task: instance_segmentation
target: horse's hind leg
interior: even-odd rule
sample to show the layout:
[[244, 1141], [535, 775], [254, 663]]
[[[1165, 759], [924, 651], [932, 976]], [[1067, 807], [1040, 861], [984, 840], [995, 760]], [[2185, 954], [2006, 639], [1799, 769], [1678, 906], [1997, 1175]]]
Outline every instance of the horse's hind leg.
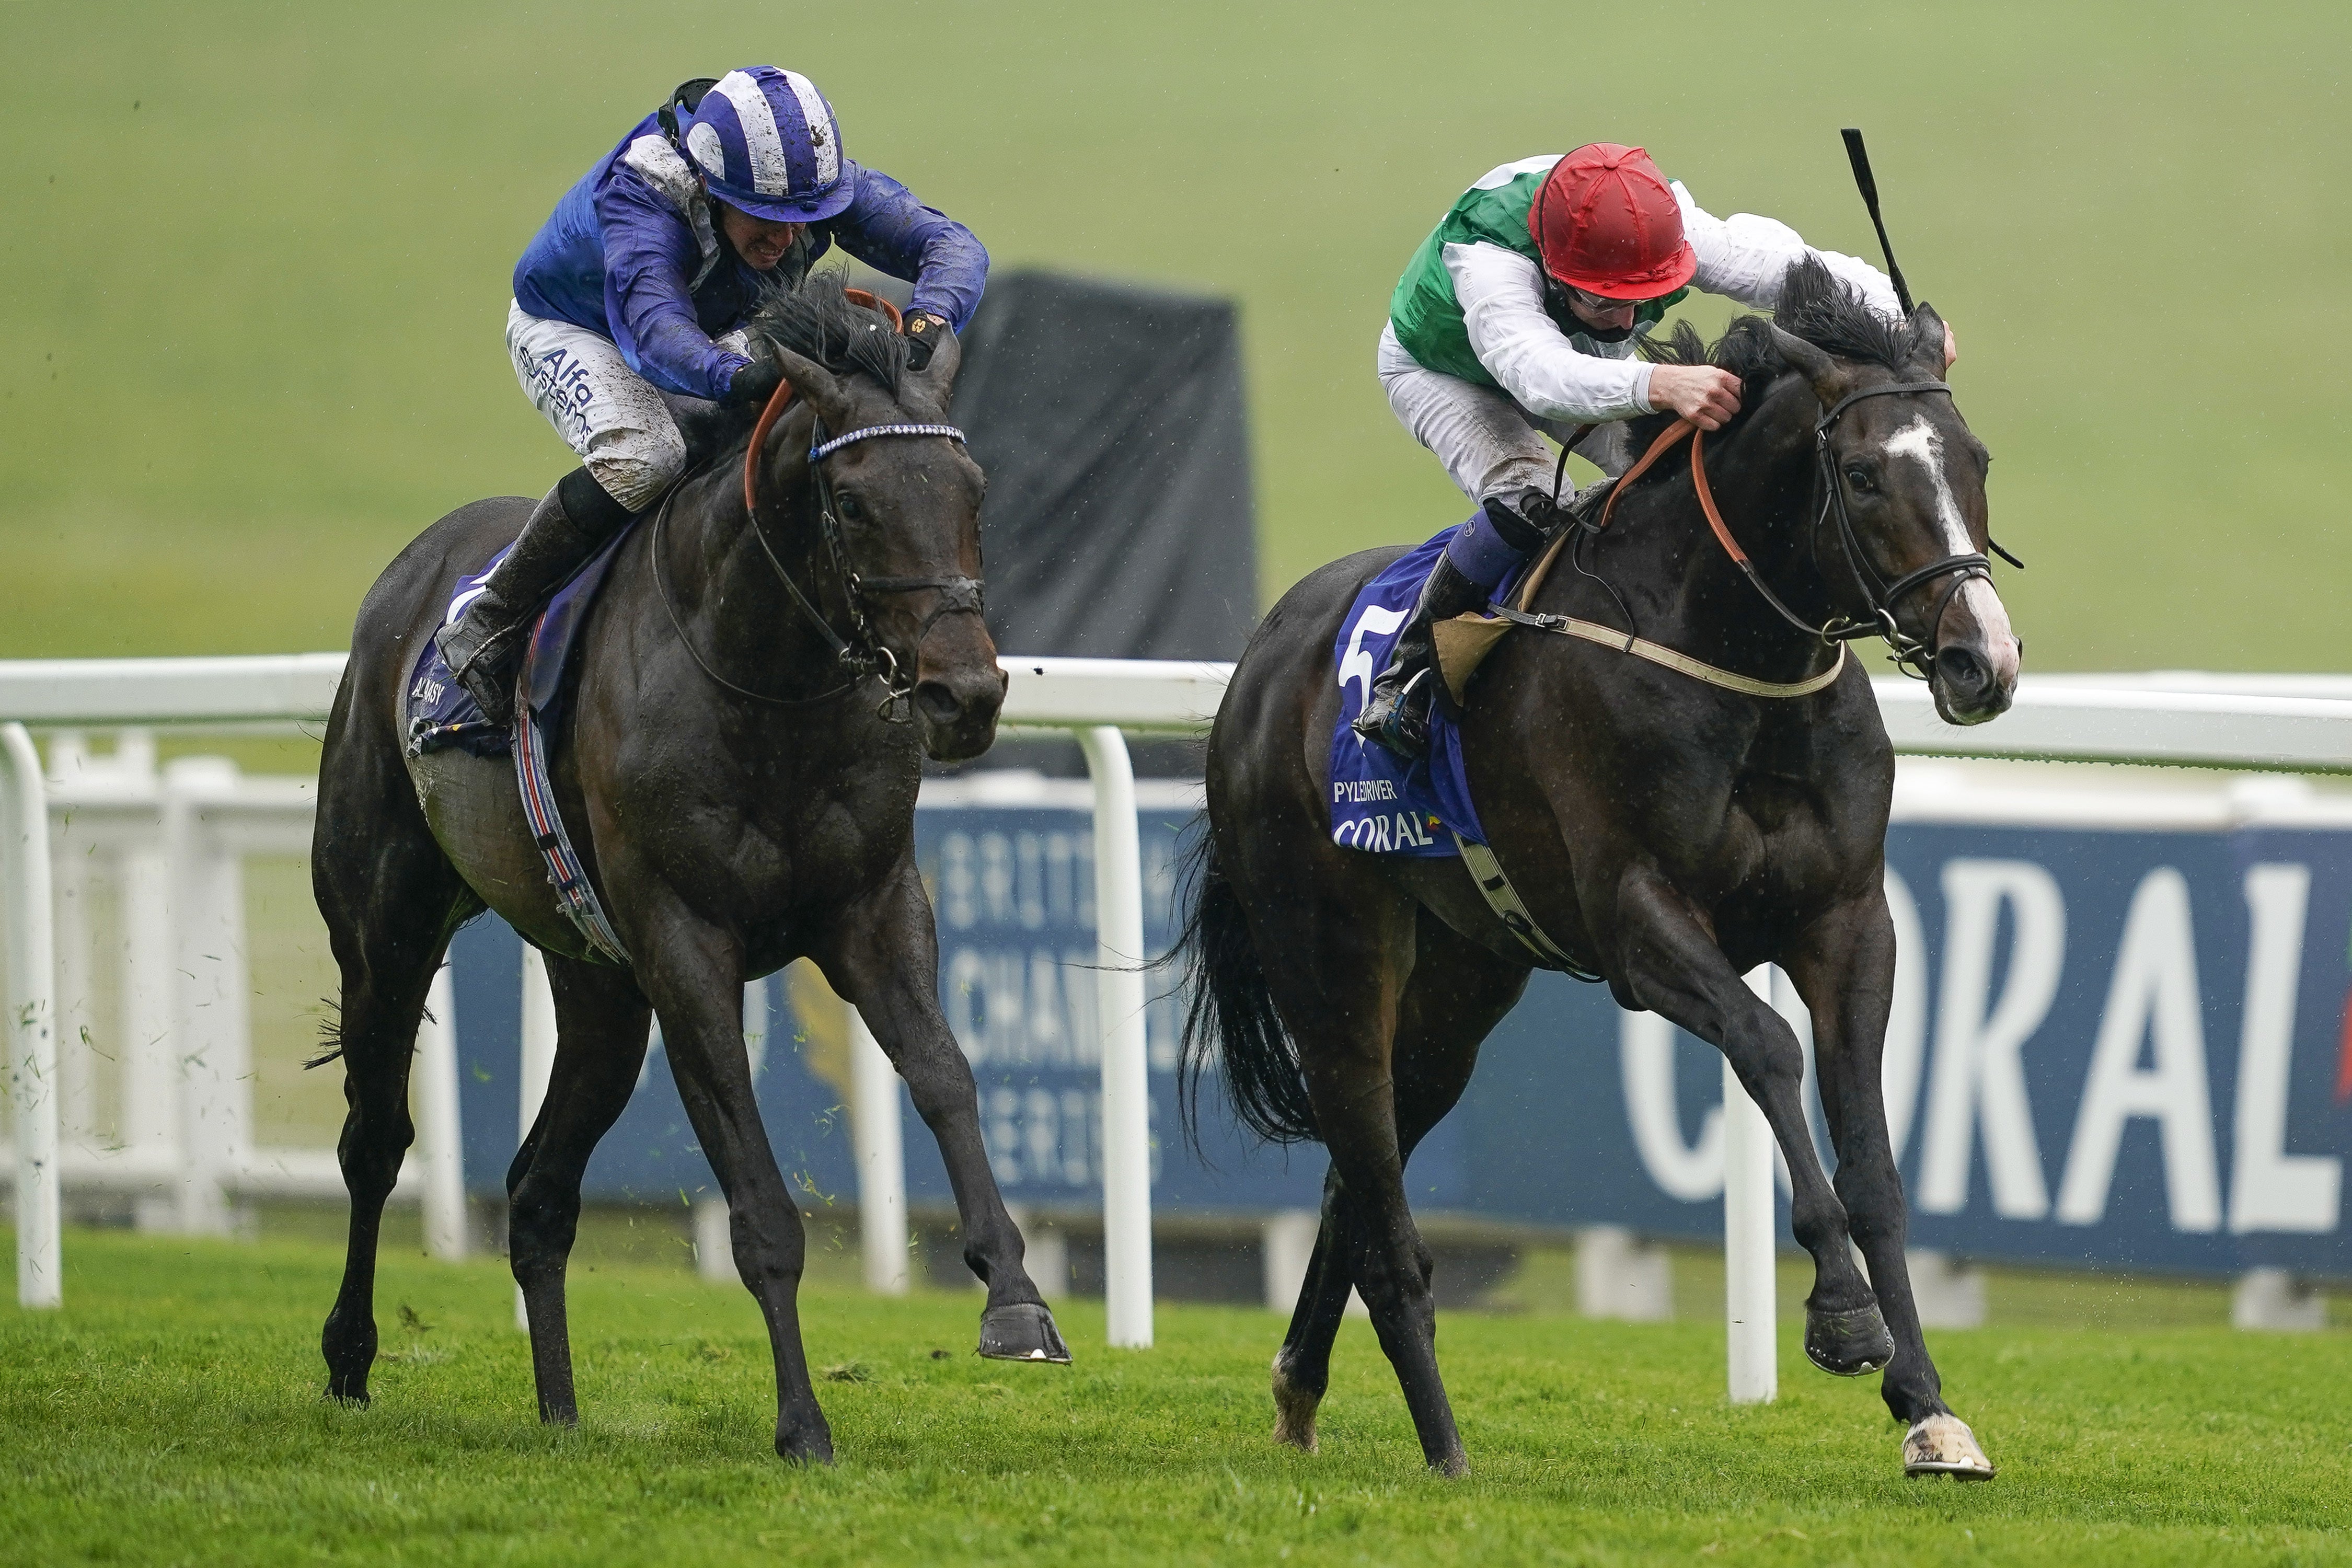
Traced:
[[346, 1270], [320, 1337], [331, 1397], [364, 1404], [377, 1342], [373, 1298], [381, 1215], [414, 1134], [407, 1106], [407, 1082], [414, 1047], [429, 985], [468, 893], [428, 832], [391, 738], [353, 734], [351, 710], [354, 682], [346, 680], [324, 756], [312, 857], [313, 888], [341, 973], [339, 1037], [348, 1109], [337, 1152], [351, 1204]]
[[1416, 906], [1371, 868], [1334, 860], [1321, 865], [1253, 868], [1244, 902], [1268, 994], [1293, 1039], [1317, 1128], [1354, 1210], [1346, 1235], [1348, 1270], [1368, 1305], [1379, 1340], [1398, 1377], [1428, 1466], [1444, 1475], [1465, 1475], [1468, 1467], [1436, 1361], [1429, 1259], [1405, 1199], [1391, 1055], [1402, 991], [1414, 959]]
[[1884, 1037], [1892, 995], [1895, 962], [1895, 935], [1882, 890], [1876, 889], [1816, 921], [1789, 958], [1788, 972], [1811, 1014], [1823, 1107], [1838, 1160], [1835, 1184], [1895, 1346], [1882, 1380], [1882, 1394], [1891, 1413], [1907, 1427], [1904, 1454], [1909, 1472], [1986, 1479], [1994, 1471], [1967, 1425], [1950, 1412], [1940, 1395], [1940, 1378], [1925, 1344], [1905, 1257], [1908, 1220], [1884, 1110], [1881, 1078]]
[[909, 1089], [914, 1106], [937, 1141], [958, 1208], [967, 1263], [988, 1288], [978, 1353], [996, 1359], [1066, 1363], [1071, 1358], [1050, 1310], [1025, 1268], [1024, 1241], [1005, 1208], [982, 1136], [975, 1081], [940, 1009], [934, 979], [938, 972], [936, 935], [928, 901], [910, 858], [886, 883], [837, 915], [831, 949], [821, 955], [822, 965], [845, 996], [856, 1005]]
[[581, 1184], [590, 1154], [626, 1106], [646, 1053], [650, 1008], [627, 975], [614, 969], [550, 955], [547, 966], [558, 1024], [558, 1050], [541, 1111], [509, 1169], [509, 1266], [521, 1290], [530, 1339], [540, 1415], [544, 1422], [572, 1426], [578, 1419], [566, 1319], [565, 1274], [581, 1205]]
[[1635, 1005], [1649, 1008], [1718, 1047], [1772, 1128], [1791, 1177], [1791, 1229], [1816, 1263], [1816, 1284], [1807, 1302], [1806, 1353], [1817, 1365], [1838, 1375], [1859, 1375], [1887, 1364], [1894, 1348], [1875, 1298], [1853, 1258], [1846, 1210], [1821, 1167], [1801, 1103], [1803, 1050], [1787, 1022], [1749, 989], [1690, 907], [1662, 876], [1647, 870], [1633, 872], [1618, 889], [1616, 945], [1625, 956], [1625, 982]]
[[[1475, 1068], [1479, 1045], [1523, 992], [1529, 971], [1460, 937], [1426, 910], [1420, 914], [1416, 963], [1401, 1002], [1394, 1049], [1394, 1111], [1401, 1157], [1407, 1162], [1419, 1142], [1456, 1105]], [[1349, 1226], [1360, 1221], [1334, 1167], [1325, 1184], [1320, 1229], [1294, 1315], [1272, 1369], [1277, 1440], [1311, 1453], [1317, 1448], [1315, 1415], [1328, 1385], [1329, 1355], [1354, 1282], [1349, 1262]]]

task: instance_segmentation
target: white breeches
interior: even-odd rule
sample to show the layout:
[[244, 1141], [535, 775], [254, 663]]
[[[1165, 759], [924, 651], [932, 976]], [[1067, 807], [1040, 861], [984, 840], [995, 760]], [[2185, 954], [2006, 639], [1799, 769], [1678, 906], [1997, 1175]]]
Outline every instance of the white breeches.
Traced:
[[[1455, 484], [1474, 502], [1530, 488], [1550, 490], [1558, 456], [1541, 437], [1560, 440], [1578, 428], [1574, 424], [1538, 418], [1500, 391], [1423, 367], [1398, 342], [1392, 325], [1384, 324], [1377, 359], [1378, 373], [1392, 410], [1412, 436], [1438, 458]], [[1562, 501], [1574, 486], [1571, 479], [1563, 481]]]
[[[604, 489], [634, 513], [650, 506], [683, 468], [686, 443], [658, 390], [630, 368], [615, 344], [597, 333], [569, 322], [530, 317], [510, 301], [505, 339], [519, 381], [535, 407], [554, 426]], [[732, 332], [718, 342], [738, 347], [741, 334]]]

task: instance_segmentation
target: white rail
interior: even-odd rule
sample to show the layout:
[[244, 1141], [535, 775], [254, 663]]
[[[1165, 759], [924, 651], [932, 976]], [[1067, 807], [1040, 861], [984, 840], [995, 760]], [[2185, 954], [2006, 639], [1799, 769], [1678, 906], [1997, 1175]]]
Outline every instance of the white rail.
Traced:
[[[1097, 805], [1101, 1016], [1110, 1032], [1104, 1054], [1108, 1302], [1113, 1343], [1151, 1342], [1150, 1216], [1139, 986], [1122, 961], [1141, 949], [1140, 874], [1133, 855], [1133, 784], [1121, 733], [1202, 733], [1213, 715], [1232, 668], [1216, 663], [1007, 658], [1006, 727], [1076, 731], [1087, 756]], [[1962, 730], [1941, 722], [1924, 687], [1895, 678], [1874, 683], [1895, 749], [1904, 754], [2161, 763], [2294, 773], [2352, 773], [2352, 678], [2176, 674], [2028, 677], [2011, 712], [1996, 723]], [[0, 662], [0, 722], [40, 727], [191, 724], [267, 727], [324, 720], [345, 661], [340, 653], [247, 658]], [[1732, 1340], [1733, 1397], [1770, 1398], [1771, 1242], [1769, 1152], [1739, 1162], [1727, 1188], [1727, 1305], [1746, 1331]], [[55, 1075], [53, 1031], [41, 1041], [15, 1039], [10, 1068], [19, 1115], [20, 1300], [54, 1306], [58, 1261], [55, 1222], [56, 1165], [37, 1157], [54, 1143], [57, 1095], [37, 1091], [43, 1074]], [[49, 1010], [45, 835], [7, 837], [12, 1019], [44, 1018]], [[26, 743], [8, 746], [14, 821], [41, 822], [41, 779]], [[24, 1282], [47, 1280], [45, 1298]]]

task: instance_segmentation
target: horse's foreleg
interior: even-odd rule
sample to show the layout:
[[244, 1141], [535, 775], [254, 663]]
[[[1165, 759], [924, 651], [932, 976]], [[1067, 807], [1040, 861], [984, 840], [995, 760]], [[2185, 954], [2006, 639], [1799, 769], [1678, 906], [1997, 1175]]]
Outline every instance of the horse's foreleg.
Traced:
[[853, 1003], [908, 1086], [915, 1108], [936, 1139], [958, 1207], [966, 1262], [987, 1287], [979, 1352], [992, 1358], [1066, 1363], [1071, 1359], [1049, 1309], [1024, 1267], [1024, 1243], [1005, 1207], [982, 1141], [974, 1077], [939, 1006], [933, 977], [938, 973], [936, 937], [929, 903], [910, 859], [874, 892], [842, 912], [821, 964], [842, 994]]
[[1993, 1473], [1971, 1434], [1941, 1400], [1939, 1375], [1926, 1347], [1906, 1266], [1907, 1214], [1885, 1115], [1881, 1077], [1884, 1037], [1892, 999], [1896, 954], [1895, 935], [1882, 890], [1873, 892], [1814, 922], [1788, 960], [1790, 975], [1811, 1014], [1823, 1109], [1839, 1161], [1834, 1185], [1846, 1208], [1853, 1238], [1862, 1252], [1895, 1349], [1882, 1379], [1882, 1394], [1891, 1413], [1907, 1427], [1905, 1458], [1915, 1473], [1951, 1473], [1978, 1479]]
[[1803, 1047], [1787, 1023], [1747, 986], [1691, 905], [1656, 871], [1632, 872], [1619, 889], [1615, 942], [1634, 1001], [1718, 1047], [1773, 1130], [1790, 1174], [1792, 1231], [1816, 1263], [1816, 1284], [1807, 1302], [1806, 1353], [1817, 1365], [1838, 1375], [1860, 1375], [1886, 1364], [1894, 1350], [1875, 1298], [1852, 1256], [1846, 1210], [1819, 1163], [1802, 1105]]
[[530, 1337], [538, 1404], [542, 1422], [574, 1426], [578, 1419], [566, 1314], [564, 1274], [576, 1233], [583, 1172], [594, 1147], [626, 1107], [647, 1047], [649, 1008], [627, 975], [606, 967], [550, 956], [548, 968], [558, 1025], [558, 1049], [547, 1092], [534, 1127], [511, 1164], [509, 1180], [510, 1268], [521, 1291]]
[[[1420, 1142], [1458, 1102], [1475, 1068], [1479, 1045], [1524, 990], [1529, 971], [1460, 937], [1426, 910], [1418, 917], [1419, 944], [1415, 965], [1400, 1005], [1393, 1055], [1394, 1111], [1401, 1157], [1407, 1162]], [[1329, 1355], [1353, 1286], [1347, 1240], [1350, 1205], [1335, 1168], [1326, 1180], [1318, 1236], [1288, 1331], [1272, 1366], [1277, 1440], [1312, 1453], [1317, 1448], [1315, 1415], [1328, 1385]]]
[[674, 907], [641, 922], [641, 933], [625, 933], [637, 955], [637, 984], [651, 998], [663, 1026], [665, 1044], [689, 1121], [728, 1200], [733, 1256], [739, 1275], [760, 1306], [770, 1336], [777, 1379], [776, 1452], [789, 1460], [829, 1463], [834, 1456], [829, 1428], [814, 1394], [798, 1324], [796, 1297], [805, 1261], [805, 1229], [776, 1162], [756, 1104], [741, 1021], [743, 982], [740, 950], [731, 937]]

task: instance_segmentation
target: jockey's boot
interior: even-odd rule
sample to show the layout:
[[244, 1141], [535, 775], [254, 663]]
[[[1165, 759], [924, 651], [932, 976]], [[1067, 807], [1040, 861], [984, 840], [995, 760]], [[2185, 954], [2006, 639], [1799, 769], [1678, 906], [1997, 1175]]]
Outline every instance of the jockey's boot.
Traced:
[[1425, 583], [1412, 616], [1392, 647], [1390, 663], [1375, 680], [1352, 729], [1407, 760], [1419, 758], [1428, 748], [1430, 714], [1443, 681], [1437, 668], [1433, 628], [1436, 622], [1485, 608], [1492, 593], [1543, 540], [1555, 513], [1548, 492], [1528, 489], [1510, 498], [1492, 497], [1453, 535]]
[[564, 477], [538, 504], [513, 546], [457, 621], [439, 629], [435, 640], [457, 679], [480, 706], [487, 720], [504, 730], [514, 719], [516, 674], [532, 616], [543, 600], [573, 574], [632, 515], [582, 467]]

